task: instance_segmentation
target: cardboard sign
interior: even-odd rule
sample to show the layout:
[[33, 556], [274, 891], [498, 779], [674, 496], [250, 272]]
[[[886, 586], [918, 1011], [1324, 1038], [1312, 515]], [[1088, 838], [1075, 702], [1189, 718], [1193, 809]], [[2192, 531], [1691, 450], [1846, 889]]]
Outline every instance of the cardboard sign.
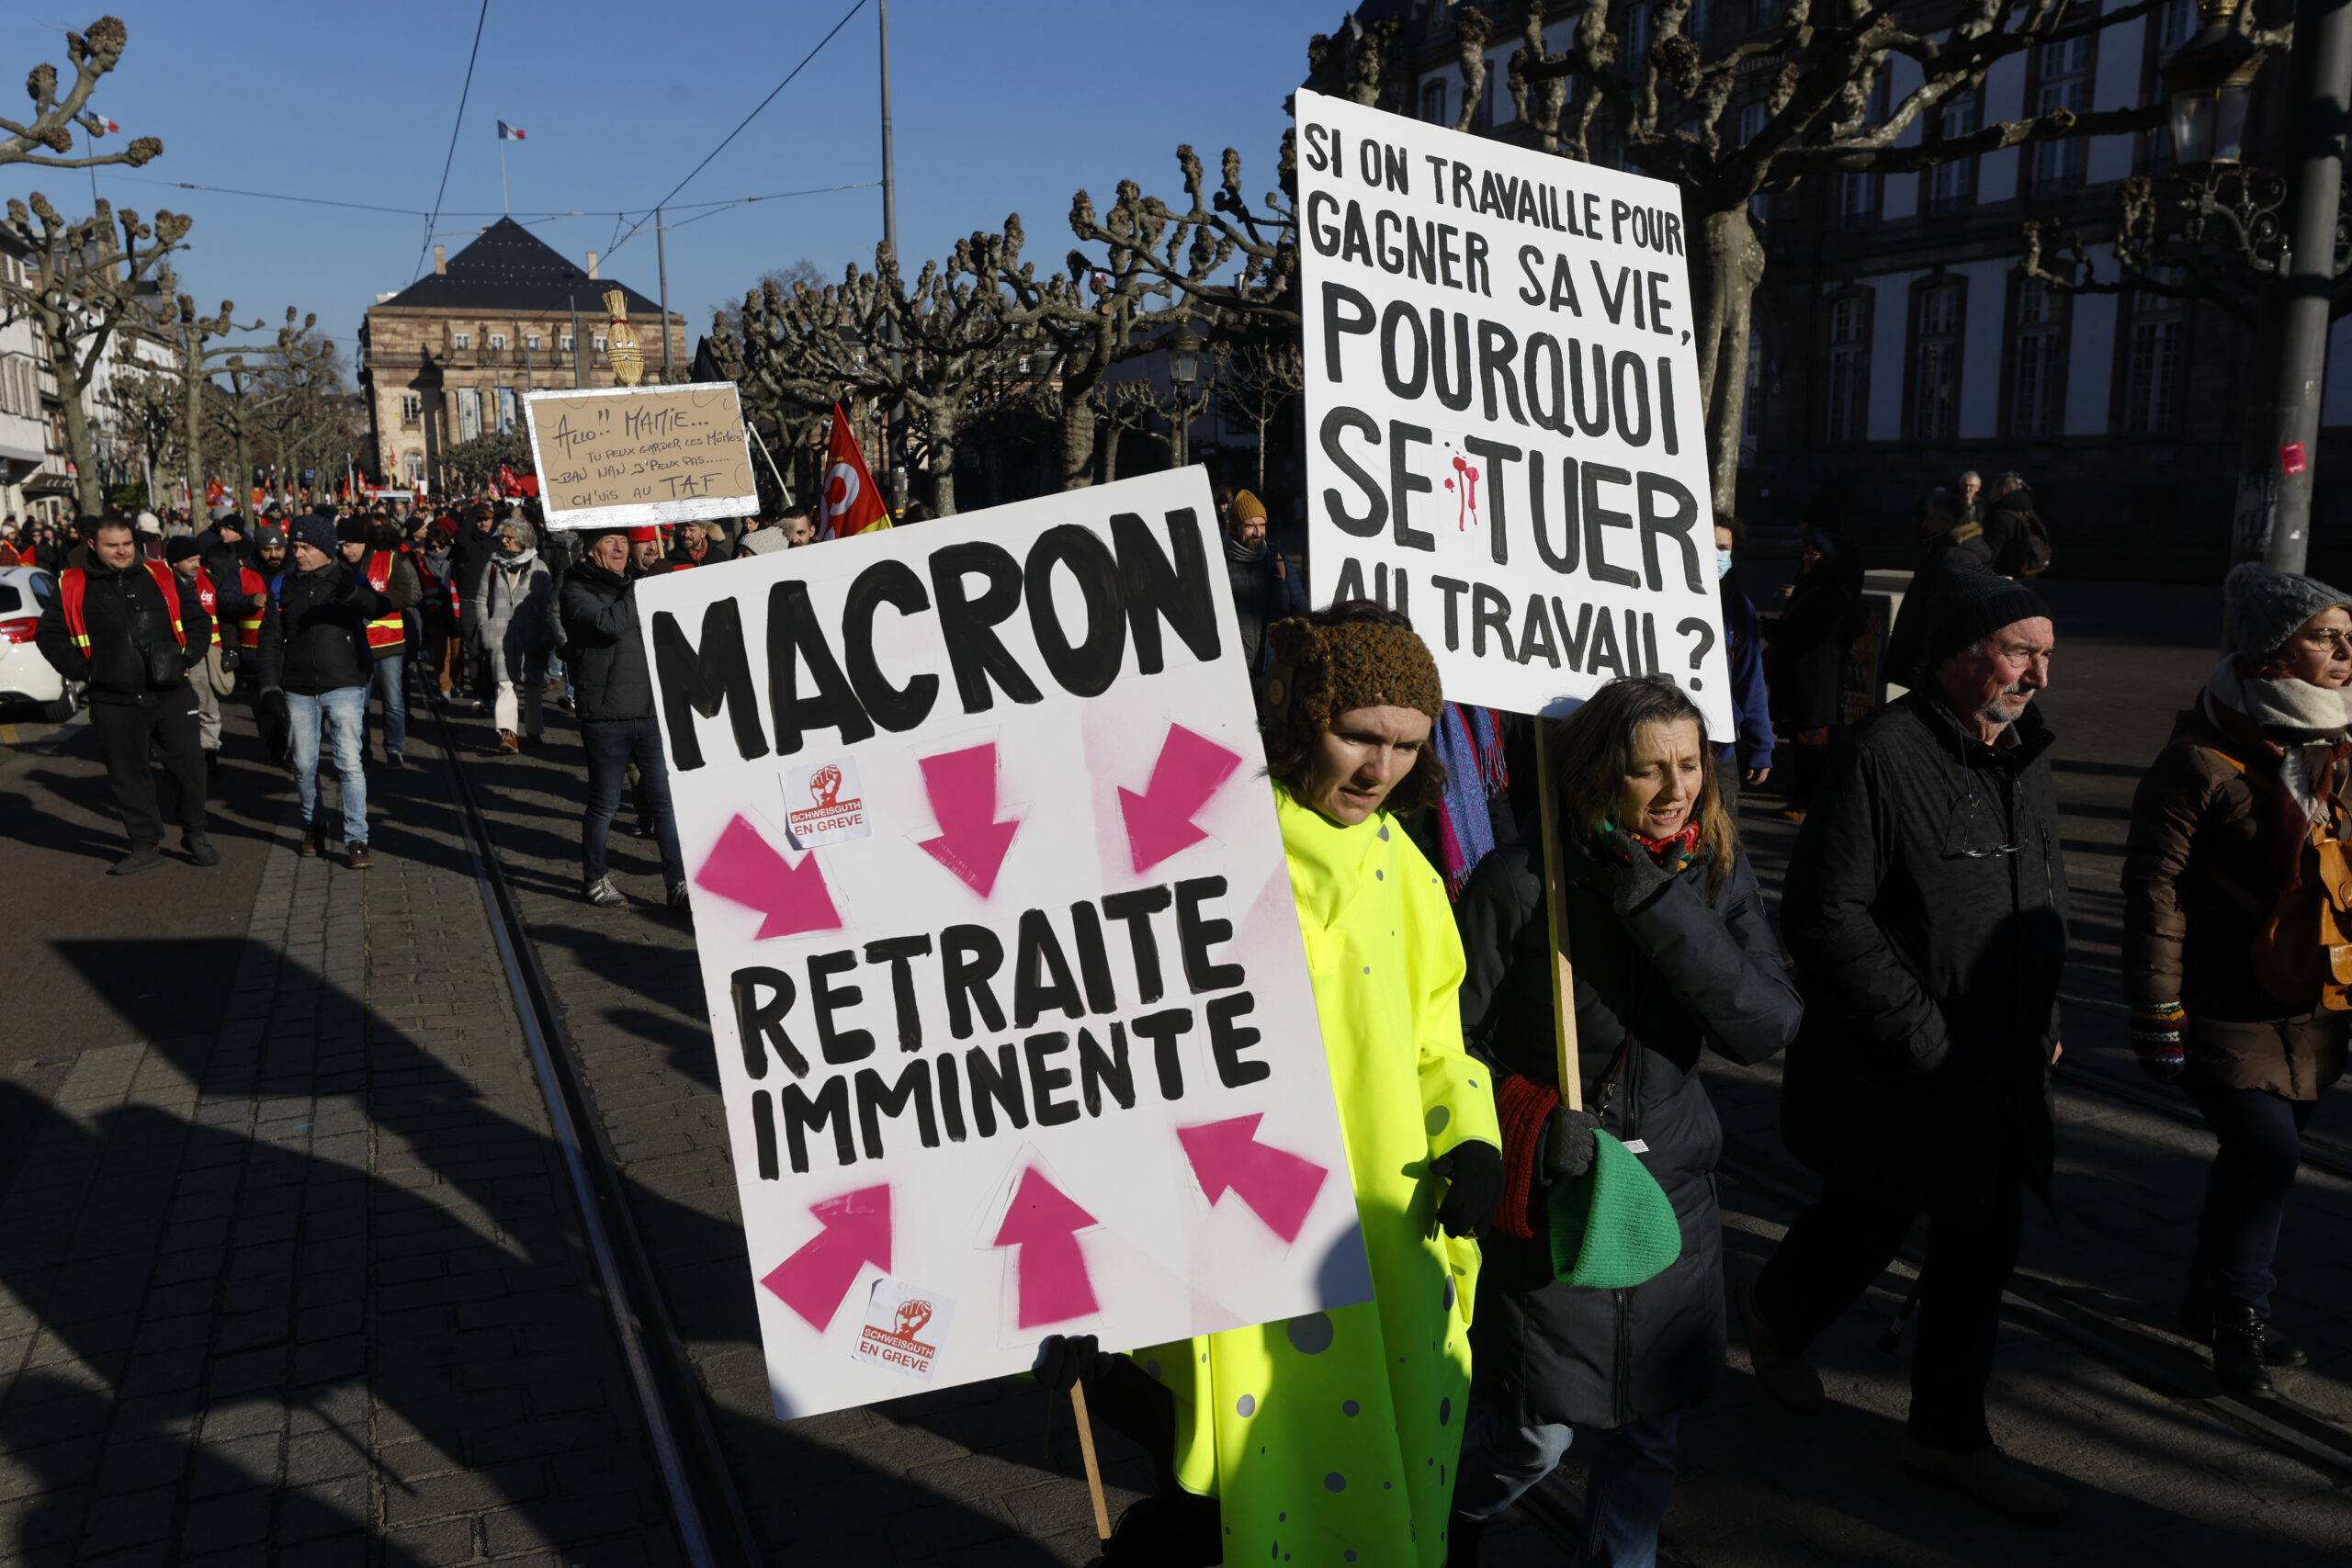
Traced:
[[1369, 1300], [1369, 1274], [1207, 483], [1195, 468], [642, 581], [636, 589], [661, 714], [776, 1413], [792, 1417], [902, 1394], [911, 1374], [944, 1387], [1027, 1370], [1045, 1334], [1090, 1333], [1124, 1348]]
[[1312, 598], [1372, 597], [1407, 612], [1436, 656], [1448, 699], [1526, 713], [1562, 712], [1614, 676], [1663, 671], [1689, 690], [1718, 740], [1731, 736], [1731, 708], [1713, 557], [1713, 521], [1679, 195], [1672, 185], [1453, 131], [1303, 90], [1297, 96]]
[[728, 382], [528, 393], [524, 399], [546, 520], [551, 528], [574, 528], [662, 525], [754, 513], [759, 505], [737, 389]]

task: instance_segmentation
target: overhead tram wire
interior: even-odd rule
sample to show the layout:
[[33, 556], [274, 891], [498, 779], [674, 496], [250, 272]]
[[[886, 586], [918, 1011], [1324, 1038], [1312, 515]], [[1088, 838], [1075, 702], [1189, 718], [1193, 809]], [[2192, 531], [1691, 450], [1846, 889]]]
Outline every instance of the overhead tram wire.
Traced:
[[439, 214], [462, 125], [487, 15], [489, 0], [481, 0], [478, 21], [452, 134], [434, 208], [425, 223], [425, 231], [412, 279], [421, 276], [426, 253], [431, 242], [431, 231]]
[[[300, 196], [111, 174], [112, 180], [151, 184], [209, 194], [223, 194], [298, 204], [317, 205], [431, 219], [440, 215], [453, 218], [513, 216], [525, 222], [542, 222], [560, 219], [612, 216], [625, 220], [630, 212], [646, 209], [559, 209], [516, 214], [480, 210], [443, 210], [436, 215], [428, 211]], [[680, 204], [672, 210], [710, 209], [687, 221], [695, 221], [727, 209], [763, 201], [871, 188], [881, 182], [873, 180], [783, 192]]]
[[605, 254], [608, 258], [639, 231], [738, 136], [799, 73], [865, 6], [866, 0], [853, 0], [853, 5], [781, 82], [738, 125], [661, 200], [639, 221], [608, 245]]

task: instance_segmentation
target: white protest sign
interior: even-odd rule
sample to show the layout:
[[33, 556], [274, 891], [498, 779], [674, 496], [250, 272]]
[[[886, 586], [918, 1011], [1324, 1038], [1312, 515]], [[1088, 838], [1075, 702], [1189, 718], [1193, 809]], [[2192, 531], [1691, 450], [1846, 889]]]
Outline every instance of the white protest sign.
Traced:
[[1368, 595], [1408, 612], [1436, 656], [1448, 699], [1527, 713], [1557, 712], [1619, 674], [1665, 671], [1689, 690], [1717, 739], [1732, 732], [1679, 193], [1672, 185], [1453, 131], [1303, 90], [1296, 98], [1314, 600]]
[[1090, 1333], [1120, 1348], [1297, 1315], [1371, 1298], [1351, 1182], [1206, 482], [1196, 468], [649, 580], [635, 590], [653, 671], [775, 1408], [780, 1416], [819, 1412], [1027, 1370], [1044, 1334]]
[[732, 381], [531, 392], [523, 398], [544, 515], [550, 528], [659, 525], [754, 513], [759, 504], [738, 389]]

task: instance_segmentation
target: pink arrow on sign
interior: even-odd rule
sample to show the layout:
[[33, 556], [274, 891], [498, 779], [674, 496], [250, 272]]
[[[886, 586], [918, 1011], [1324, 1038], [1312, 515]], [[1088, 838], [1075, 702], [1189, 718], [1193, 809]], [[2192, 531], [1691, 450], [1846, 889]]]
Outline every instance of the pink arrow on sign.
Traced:
[[1118, 792], [1135, 871], [1139, 874], [1207, 836], [1190, 820], [1241, 763], [1240, 755], [1179, 725], [1170, 724], [1145, 795], [1139, 795], [1123, 787]]
[[1018, 1247], [1019, 1328], [1024, 1329], [1091, 1314], [1100, 1309], [1075, 1233], [1099, 1223], [1032, 1167], [1025, 1169], [993, 1245], [997, 1247]]
[[821, 1333], [829, 1325], [865, 1263], [871, 1262], [887, 1274], [891, 1269], [892, 1220], [889, 1187], [886, 1184], [859, 1190], [810, 1206], [809, 1212], [824, 1228], [761, 1280], [763, 1284]]
[[741, 815], [733, 817], [695, 876], [696, 885], [724, 898], [761, 910], [765, 916], [755, 939], [841, 928], [842, 923], [813, 852], [804, 855], [797, 866], [788, 863]]
[[1295, 1241], [1327, 1174], [1325, 1168], [1294, 1154], [1256, 1141], [1255, 1134], [1262, 1112], [1177, 1130], [1204, 1192], [1214, 1205], [1229, 1188], [1284, 1242]]
[[942, 829], [939, 837], [921, 842], [921, 847], [984, 898], [988, 897], [1021, 819], [996, 820], [997, 787], [996, 747], [993, 742], [919, 761], [933, 813]]

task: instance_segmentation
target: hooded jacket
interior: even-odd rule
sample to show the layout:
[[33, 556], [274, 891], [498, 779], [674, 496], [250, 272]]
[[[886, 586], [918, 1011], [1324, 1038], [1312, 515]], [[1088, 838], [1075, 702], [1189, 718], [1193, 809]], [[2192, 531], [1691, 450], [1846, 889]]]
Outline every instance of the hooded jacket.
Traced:
[[2054, 1154], [2048, 1059], [2059, 1028], [2057, 993], [2066, 960], [2068, 898], [2049, 757], [2052, 733], [2031, 705], [1996, 747], [1978, 740], [1934, 692], [1920, 690], [1867, 716], [1831, 761], [1799, 834], [1782, 895], [1782, 929], [1806, 1008], [1803, 1027], [1788, 1052], [1782, 1094], [1783, 1129], [1792, 1152], [1816, 1171], [1868, 1183], [1925, 1209], [1980, 1213], [2013, 1171], [2047, 1200]]
[[[62, 591], [50, 599], [36, 627], [36, 644], [48, 661], [68, 679], [88, 682], [90, 701], [113, 704], [136, 704], [160, 692], [185, 691], [183, 679], [156, 682], [148, 650], [177, 649], [166, 600], [143, 559], [137, 559], [119, 572], [94, 561], [85, 570], [83, 616], [90, 646], [86, 654], [74, 645], [64, 617]], [[181, 671], [201, 660], [211, 640], [211, 622], [193, 584], [173, 574], [187, 649], [178, 656]]]
[[[1566, 847], [1563, 868], [1584, 1103], [1619, 1140], [1645, 1146], [1639, 1156], [1672, 1201], [1683, 1235], [1681, 1257], [1658, 1276], [1632, 1290], [1573, 1289], [1554, 1279], [1548, 1239], [1490, 1232], [1483, 1243], [1485, 1284], [1473, 1330], [1476, 1377], [1515, 1423], [1613, 1427], [1697, 1406], [1713, 1387], [1726, 1346], [1721, 1229], [1713, 1176], [1722, 1130], [1697, 1072], [1704, 1048], [1746, 1066], [1779, 1054], [1796, 1032], [1802, 1009], [1748, 862], [1737, 860], [1711, 903], [1703, 856], [1620, 915], [1613, 901], [1618, 868], [1581, 844]], [[1456, 908], [1467, 966], [1460, 998], [1466, 1046], [1493, 1067], [1498, 1098], [1511, 1099], [1511, 1077], [1556, 1090], [1550, 934], [1537, 859], [1525, 844], [1500, 847], [1479, 864]]]
[[560, 590], [559, 611], [564, 636], [571, 650], [570, 666], [579, 719], [587, 723], [648, 719], [654, 716], [654, 686], [644, 649], [633, 589], [638, 573], [616, 574], [585, 558], [566, 571]]

